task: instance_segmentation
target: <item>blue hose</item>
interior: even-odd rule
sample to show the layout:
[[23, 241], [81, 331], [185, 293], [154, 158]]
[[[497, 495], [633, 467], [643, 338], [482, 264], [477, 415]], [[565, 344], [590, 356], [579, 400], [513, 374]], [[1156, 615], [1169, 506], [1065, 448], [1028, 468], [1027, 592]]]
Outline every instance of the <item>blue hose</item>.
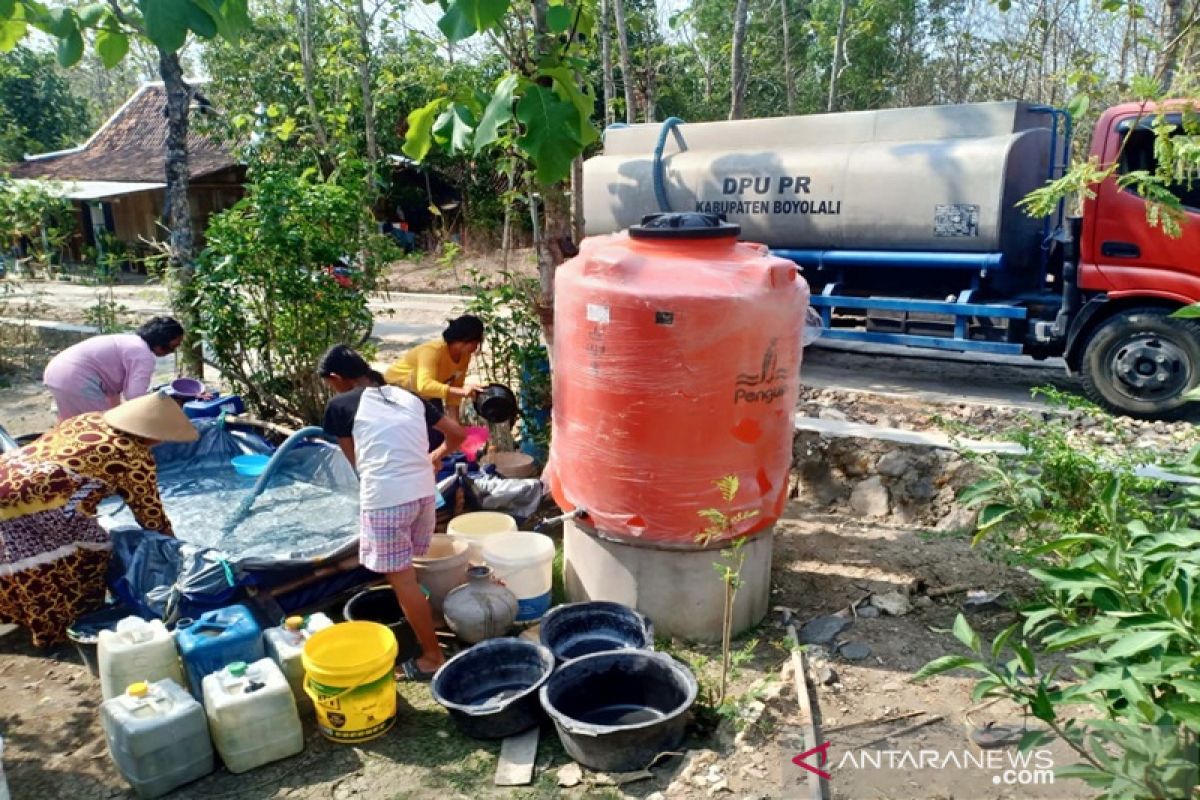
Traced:
[[656, 198], [660, 211], [665, 213], [671, 211], [669, 200], [666, 193], [663, 158], [667, 137], [671, 131], [684, 122], [679, 118], [671, 116], [662, 123], [654, 152], [653, 163], [653, 186]]
[[316, 426], [308, 426], [297, 431], [289, 436], [274, 453], [249, 494], [241, 503], [227, 528], [231, 529], [241, 522], [249, 512], [257, 498], [264, 490], [278, 468], [284, 456], [302, 440], [312, 436], [324, 436], [324, 429]]

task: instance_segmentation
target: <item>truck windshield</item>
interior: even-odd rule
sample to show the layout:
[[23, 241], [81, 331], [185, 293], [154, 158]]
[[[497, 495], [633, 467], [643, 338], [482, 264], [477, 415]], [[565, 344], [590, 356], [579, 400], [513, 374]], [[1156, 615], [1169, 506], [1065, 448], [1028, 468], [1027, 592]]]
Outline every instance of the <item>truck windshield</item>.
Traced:
[[[1130, 133], [1128, 123], [1118, 126], [1118, 132], [1129, 137], [1124, 146], [1120, 161], [1120, 171], [1122, 175], [1141, 170], [1152, 172], [1157, 168], [1157, 161], [1154, 150], [1155, 134], [1151, 128], [1139, 126]], [[1169, 190], [1178, 197], [1183, 205], [1193, 211], [1200, 211], [1200, 174], [1193, 174], [1189, 176], [1183, 176], [1169, 185]], [[1172, 138], [1182, 137], [1186, 136], [1194, 142], [1200, 137], [1189, 136], [1178, 127]], [[1170, 120], [1178, 126], [1178, 120]]]

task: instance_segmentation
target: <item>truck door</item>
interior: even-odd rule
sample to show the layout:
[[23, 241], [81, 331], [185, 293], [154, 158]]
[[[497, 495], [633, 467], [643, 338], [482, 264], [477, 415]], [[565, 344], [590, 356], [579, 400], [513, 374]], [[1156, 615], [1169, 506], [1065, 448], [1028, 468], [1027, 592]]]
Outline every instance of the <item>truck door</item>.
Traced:
[[[1133, 190], [1120, 188], [1115, 180], [1107, 180], [1098, 187], [1096, 198], [1088, 204], [1095, 213], [1091, 251], [1107, 285], [1085, 288], [1105, 289], [1114, 297], [1137, 295], [1173, 298], [1184, 302], [1200, 300], [1200, 177], [1188, 185], [1186, 180], [1177, 181], [1168, 187], [1183, 203], [1185, 210], [1181, 237], [1173, 239], [1147, 222], [1146, 201]], [[1154, 152], [1154, 136], [1150, 118], [1131, 115], [1117, 120], [1107, 133], [1102, 158], [1104, 163], [1118, 162], [1121, 176], [1139, 170], [1153, 171], [1157, 164]], [[1180, 114], [1167, 116], [1169, 121], [1180, 124]]]

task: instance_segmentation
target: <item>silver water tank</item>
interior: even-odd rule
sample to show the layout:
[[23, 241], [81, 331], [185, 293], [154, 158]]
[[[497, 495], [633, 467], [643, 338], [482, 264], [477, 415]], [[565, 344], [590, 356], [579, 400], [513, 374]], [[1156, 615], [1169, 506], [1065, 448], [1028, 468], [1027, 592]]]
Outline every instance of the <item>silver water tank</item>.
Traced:
[[[1014, 203], [1046, 181], [1051, 155], [1051, 116], [1016, 101], [716, 122], [679, 124], [665, 140], [662, 162], [663, 187], [671, 210], [715, 212], [742, 226], [743, 238], [776, 248], [928, 251], [1003, 254], [1007, 271], [1025, 271], [1037, 262], [1043, 221], [1029, 217]], [[607, 129], [602, 153], [585, 163], [584, 210], [587, 235], [617, 232], [639, 222], [643, 215], [661, 210], [654, 188], [654, 154], [663, 125], [647, 124]]]

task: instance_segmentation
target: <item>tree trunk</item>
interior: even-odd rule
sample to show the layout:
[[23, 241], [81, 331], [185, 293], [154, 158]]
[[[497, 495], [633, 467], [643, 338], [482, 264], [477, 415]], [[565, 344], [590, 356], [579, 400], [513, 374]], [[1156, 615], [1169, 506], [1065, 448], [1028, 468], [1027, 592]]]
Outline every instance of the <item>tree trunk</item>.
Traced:
[[611, 35], [609, 27], [609, 0], [600, 0], [599, 13], [599, 35], [601, 46], [604, 122], [605, 127], [612, 125], [615, 119], [614, 114], [613, 103], [615, 92], [611, 48]]
[[625, 100], [626, 104], [626, 120], [628, 124], [633, 124], [637, 117], [637, 111], [634, 90], [634, 79], [631, 60], [624, 7], [624, 0], [612, 0], [615, 15]]
[[300, 45], [305, 97], [318, 146], [321, 148], [323, 159], [332, 155], [330, 146], [313, 92], [314, 78], [314, 65], [312, 51], [311, 24], [312, 10], [312, 0], [303, 0], [303, 7], [297, 10], [301, 20]]
[[570, 204], [561, 184], [551, 185], [538, 185], [543, 207], [543, 225], [537, 246], [540, 292], [538, 307], [543, 330], [547, 343], [553, 345], [554, 280], [557, 266], [577, 252], [572, 235]]
[[[552, 349], [554, 332], [554, 276], [558, 265], [577, 252], [572, 234], [571, 211], [567, 196], [561, 184], [550, 185], [539, 184], [535, 187], [540, 194], [544, 211], [543, 222], [539, 230], [537, 204], [531, 196], [531, 212], [533, 218], [539, 277], [538, 312], [546, 342]], [[547, 22], [548, 0], [533, 0], [535, 43], [539, 55], [548, 53], [557, 46], [557, 39], [550, 30]], [[623, 14], [618, 13], [618, 25], [620, 32], [624, 30]], [[627, 46], [622, 35], [623, 51], [627, 55]], [[631, 90], [626, 84], [627, 97]], [[621, 0], [616, 0], [618, 10]]]
[[359, 65], [360, 88], [362, 96], [367, 158], [368, 204], [372, 204], [377, 194], [376, 171], [379, 160], [379, 156], [375, 124], [375, 112], [372, 82], [372, 57], [369, 37], [371, 22], [364, 8], [363, 0], [356, 0], [354, 19], [358, 30], [359, 45], [361, 52], [361, 59]]
[[656, 122], [656, 83], [657, 67], [654, 60], [652, 43], [648, 43], [646, 48], [645, 57], [646, 66], [644, 84], [644, 121], [648, 123]]
[[743, 110], [747, 79], [744, 48], [746, 35], [749, 0], [738, 0], [734, 16], [731, 54], [731, 99], [729, 116], [731, 120], [741, 119], [744, 114]]
[[1159, 30], [1159, 54], [1155, 74], [1163, 93], [1170, 92], [1178, 66], [1178, 53], [1182, 36], [1183, 8], [1183, 0], [1164, 0]]
[[795, 114], [795, 85], [792, 67], [791, 54], [789, 8], [787, 0], [780, 0], [783, 46], [783, 63], [786, 92], [786, 107], [788, 115]]
[[849, 4], [849, 0], [841, 0], [838, 24], [836, 33], [835, 48], [830, 76], [830, 81], [827, 105], [827, 111], [831, 112], [835, 110], [838, 78], [842, 69], [843, 54], [845, 42], [845, 33]]
[[579, 242], [583, 239], [585, 223], [583, 205], [583, 158], [581, 154], [575, 158], [572, 165], [571, 186], [571, 206], [572, 234], [574, 242]]
[[166, 143], [165, 177], [169, 254], [168, 265], [169, 287], [172, 309], [185, 329], [185, 342], [178, 353], [184, 375], [203, 379], [203, 361], [198, 317], [190, 297], [194, 242], [189, 194], [188, 133], [192, 88], [185, 82], [178, 54], [159, 49], [159, 68], [167, 100], [168, 125]]

